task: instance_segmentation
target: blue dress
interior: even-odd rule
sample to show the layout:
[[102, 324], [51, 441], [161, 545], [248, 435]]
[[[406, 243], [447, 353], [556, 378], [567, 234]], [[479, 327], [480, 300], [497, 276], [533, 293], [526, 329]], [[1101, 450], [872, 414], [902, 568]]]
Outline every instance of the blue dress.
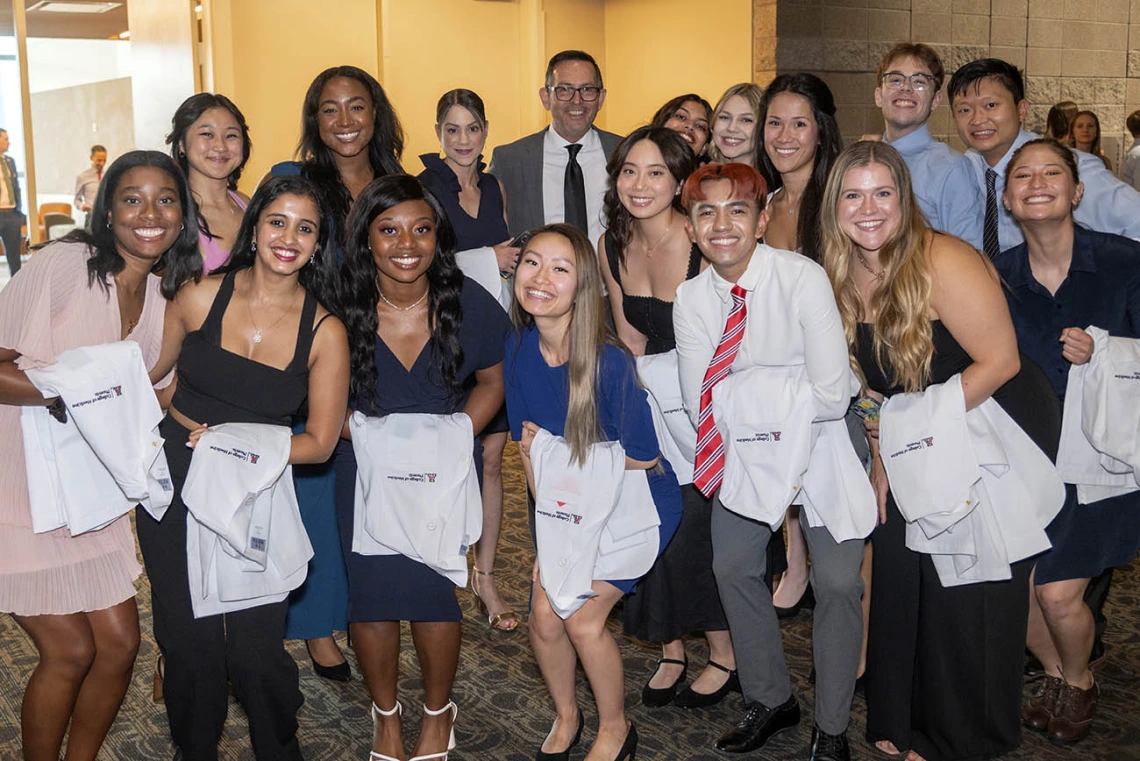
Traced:
[[[293, 471], [295, 486], [302, 520], [314, 550], [305, 583], [290, 595], [285, 639], [313, 639], [329, 636], [335, 631], [347, 631], [347, 609], [348, 583], [336, 521], [334, 490], [334, 457], [322, 464], [295, 466]], [[296, 162], [282, 162], [271, 167], [272, 176], [293, 176], [301, 174], [301, 165]], [[304, 431], [304, 420], [294, 425], [294, 432]]]
[[[521, 440], [522, 422], [529, 421], [559, 437], [564, 434], [569, 399], [568, 366], [550, 367], [540, 352], [538, 330], [533, 327], [508, 335], [504, 360], [505, 391], [511, 434], [516, 441]], [[633, 359], [624, 351], [612, 345], [605, 345], [601, 354], [596, 396], [599, 422], [605, 441], [619, 441], [629, 458], [642, 461], [651, 461], [661, 456], [646, 393], [638, 383]], [[647, 471], [650, 490], [660, 519], [658, 555], [665, 550], [680, 522], [682, 514], [681, 491], [674, 473], [666, 458], [660, 457], [661, 469]], [[626, 594], [631, 592], [639, 579], [607, 580]]]
[[481, 194], [477, 217], [471, 217], [459, 204], [460, 184], [454, 172], [441, 157], [435, 154], [424, 154], [419, 157], [426, 169], [417, 177], [441, 203], [456, 234], [458, 242], [458, 250], [462, 251], [498, 245], [510, 237], [504, 215], [504, 201], [498, 181], [494, 176], [483, 172], [485, 165], [479, 158], [477, 181]]
[[[342, 547], [348, 570], [348, 621], [459, 621], [463, 617], [454, 593], [455, 585], [447, 578], [419, 562], [402, 555], [362, 555], [351, 551], [357, 464], [351, 442], [340, 441], [335, 459], [336, 509]], [[500, 304], [474, 281], [465, 277], [461, 295], [462, 317], [458, 336], [464, 359], [457, 375], [464, 390], [458, 398], [451, 396], [439, 377], [434, 358], [434, 343], [430, 338], [410, 369], [406, 368], [377, 335], [374, 354], [377, 372], [376, 409], [366, 413], [379, 416], [395, 413], [451, 414], [462, 410], [474, 385], [474, 371], [493, 367], [503, 360], [503, 341], [510, 324]], [[479, 449], [473, 452], [476, 468], [481, 470], [482, 454]]]
[[[1006, 296], [1021, 351], [1043, 368], [1059, 398], [1064, 400], [1070, 363], [1063, 358], [1060, 336], [1064, 328], [1096, 326], [1117, 337], [1140, 338], [1140, 243], [1117, 235], [1095, 232], [1078, 225], [1075, 229], [1072, 257], [1067, 278], [1052, 295], [1033, 276], [1025, 243], [1004, 251], [993, 262], [1007, 285]], [[1041, 584], [1069, 579], [1094, 578], [1106, 569], [1127, 564], [1140, 552], [1140, 491], [1082, 505], [1077, 503], [1075, 486], [1067, 485], [1067, 502], [1046, 530], [1054, 547], [1037, 560], [1035, 582]]]

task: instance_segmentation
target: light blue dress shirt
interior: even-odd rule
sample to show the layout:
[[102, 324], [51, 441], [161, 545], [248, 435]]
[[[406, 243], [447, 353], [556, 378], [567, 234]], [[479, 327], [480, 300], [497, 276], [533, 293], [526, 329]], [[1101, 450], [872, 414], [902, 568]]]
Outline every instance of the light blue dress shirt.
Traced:
[[979, 249], [982, 245], [982, 228], [984, 213], [984, 184], [981, 194], [973, 175], [974, 171], [969, 160], [948, 145], [931, 137], [927, 124], [922, 124], [918, 129], [892, 142], [885, 140], [901, 154], [911, 173], [913, 189], [919, 204], [931, 227], [959, 237]]
[[[1093, 231], [1116, 234], [1140, 241], [1140, 193], [1118, 179], [1107, 169], [1100, 157], [1075, 150], [1078, 161], [1078, 171], [1085, 188], [1082, 199], [1074, 213], [1075, 221]], [[1004, 251], [1023, 242], [1024, 237], [1018, 224], [1006, 209], [999, 196], [998, 201], [1000, 249]], [[1004, 177], [1006, 168], [1014, 152], [1024, 143], [1040, 138], [1038, 134], [1022, 130], [1009, 150], [993, 169], [997, 173], [996, 188], [999, 195], [1004, 191]], [[975, 184], [980, 189], [983, 219], [985, 199], [985, 171], [988, 166], [981, 154], [971, 149], [965, 154], [973, 166]]]

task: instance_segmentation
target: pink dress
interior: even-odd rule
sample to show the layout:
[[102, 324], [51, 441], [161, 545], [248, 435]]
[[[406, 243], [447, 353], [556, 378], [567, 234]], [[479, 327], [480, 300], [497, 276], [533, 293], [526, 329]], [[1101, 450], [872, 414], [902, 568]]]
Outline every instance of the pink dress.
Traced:
[[[135, 595], [134, 581], [141, 572], [129, 519], [126, 515], [102, 529], [72, 537], [66, 527], [47, 533], [33, 534], [29, 510], [19, 406], [0, 404], [0, 611], [21, 615], [66, 614], [106, 609]], [[19, 352], [18, 366], [22, 369], [46, 366], [67, 349], [120, 341], [121, 323], [113, 277], [106, 292], [97, 282], [89, 285], [86, 264], [90, 251], [81, 243], [54, 243], [36, 254], [0, 292], [0, 347]], [[151, 369], [160, 355], [165, 304], [158, 277], [150, 274], [141, 319], [128, 338], [139, 343], [146, 366]]]
[[[199, 232], [199, 249], [203, 257], [204, 265], [204, 274], [210, 274], [228, 262], [230, 254], [230, 250], [222, 249], [218, 239], [209, 237], [203, 232]], [[233, 191], [227, 191], [233, 201], [243, 210], [247, 208], [247, 203], [241, 196]]]

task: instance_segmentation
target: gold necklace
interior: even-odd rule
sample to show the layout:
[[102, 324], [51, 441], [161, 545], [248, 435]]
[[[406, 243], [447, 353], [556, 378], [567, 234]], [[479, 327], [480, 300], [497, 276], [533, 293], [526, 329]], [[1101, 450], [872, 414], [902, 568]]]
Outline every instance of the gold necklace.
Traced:
[[424, 294], [411, 304], [407, 306], [400, 306], [394, 303], [385, 297], [382, 291], [378, 290], [381, 299], [392, 308], [398, 311], [405, 312], [409, 311], [419, 305], [428, 296], [428, 290], [425, 290]]
[[670, 232], [674, 222], [672, 220], [662, 235], [651, 246], [644, 240], [644, 236], [642, 236], [642, 244], [645, 248], [645, 253], [647, 257], [651, 257], [655, 248], [663, 242]]
[[861, 250], [856, 249], [856, 255], [858, 260], [863, 267], [865, 269], [874, 277], [876, 281], [881, 282], [885, 279], [885, 272], [881, 270], [877, 272], [870, 266]]
[[280, 316], [270, 325], [264, 329], [259, 328], [254, 317], [250, 304], [251, 300], [247, 299], [246, 306], [251, 322], [255, 328], [255, 332], [252, 338], [252, 342], [259, 345], [263, 339], [263, 333], [270, 330], [280, 323], [291, 310], [292, 304], [288, 305], [282, 312]]

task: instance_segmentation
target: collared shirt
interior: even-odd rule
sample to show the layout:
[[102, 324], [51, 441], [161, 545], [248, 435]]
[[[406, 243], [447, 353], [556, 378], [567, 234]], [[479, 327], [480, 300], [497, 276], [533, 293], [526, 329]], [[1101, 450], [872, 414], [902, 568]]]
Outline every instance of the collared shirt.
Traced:
[[[1082, 199], [1073, 214], [1076, 222], [1096, 231], [1116, 234], [1140, 240], [1140, 193], [1114, 176], [1098, 156], [1079, 151], [1074, 151], [1078, 161], [1078, 171], [1085, 188]], [[999, 197], [998, 202], [1000, 249], [1004, 250], [1020, 244], [1024, 239], [1020, 228]], [[993, 169], [997, 173], [996, 188], [999, 195], [1004, 191], [1005, 169], [1017, 148], [1029, 141], [1040, 138], [1038, 134], [1022, 130], [1009, 150]], [[975, 181], [981, 192], [984, 215], [986, 160], [976, 151], [971, 149], [965, 154], [974, 166]]]
[[984, 216], [984, 194], [980, 194], [969, 159], [948, 145], [932, 138], [927, 125], [923, 124], [916, 130], [890, 143], [901, 154], [911, 173], [913, 189], [919, 204], [931, 227], [959, 237], [979, 249], [982, 245], [982, 224]]
[[[591, 128], [579, 142], [583, 146], [576, 158], [583, 171], [590, 241], [595, 245], [605, 230], [602, 212], [604, 196], [608, 181], [606, 170], [607, 159], [597, 129]], [[543, 160], [543, 205], [546, 224], [565, 222], [564, 180], [566, 168], [569, 161], [569, 153], [566, 148], [570, 143], [557, 133], [552, 125], [545, 133]]]
[[1140, 338], [1140, 244], [1120, 236], [1097, 232], [1078, 225], [1075, 229], [1072, 256], [1068, 275], [1053, 295], [1035, 279], [1029, 262], [1027, 245], [1023, 243], [1001, 253], [993, 262], [1007, 285], [1006, 294], [1020, 349], [1044, 369], [1059, 397], [1064, 399], [1070, 365], [1062, 356], [1061, 331], [1070, 327], [1086, 328], [1091, 325], [1104, 329], [1114, 336]]
[[1136, 138], [1134, 142], [1127, 152], [1120, 169], [1120, 179], [1134, 188], [1140, 191], [1140, 138]]
[[77, 175], [75, 189], [74, 206], [78, 209], [82, 209], [84, 205], [93, 208], [99, 185], [101, 181], [100, 173], [93, 166], [85, 169]]
[[[815, 402], [817, 419], [842, 419], [850, 403], [853, 376], [848, 359], [848, 350], [842, 323], [829, 280], [823, 269], [806, 257], [759, 243], [737, 284], [746, 290], [746, 325], [739, 349], [731, 369], [735, 372], [757, 366], [805, 366]], [[696, 425], [701, 386], [732, 307], [732, 285], [710, 268], [678, 286], [673, 312], [682, 396], [687, 413]]]
[[[16, 206], [16, 199], [12, 198], [8, 188], [8, 183], [3, 181], [3, 177], [0, 177], [0, 210], [8, 211], [13, 210]], [[10, 173], [12, 186], [14, 188], [17, 180], [15, 171], [6, 154], [0, 154], [0, 172]]]

